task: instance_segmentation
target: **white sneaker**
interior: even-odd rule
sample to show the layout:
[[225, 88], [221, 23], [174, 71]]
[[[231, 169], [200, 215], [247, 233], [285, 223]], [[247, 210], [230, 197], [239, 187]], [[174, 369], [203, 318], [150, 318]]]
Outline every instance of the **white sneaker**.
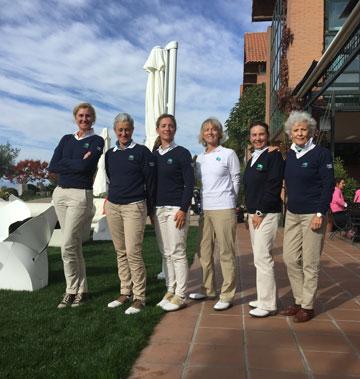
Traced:
[[252, 308], [256, 308], [258, 307], [258, 303], [257, 300], [252, 300], [254, 301], [251, 301], [247, 304]]
[[189, 296], [190, 299], [195, 300], [201, 300], [207, 298], [207, 295], [206, 295], [202, 293], [190, 293]]
[[276, 314], [276, 310], [272, 311], [265, 310], [260, 308], [255, 308], [251, 310], [250, 309], [249, 313], [252, 317], [261, 318], [262, 318], [274, 315]]
[[231, 307], [232, 305], [232, 303], [230, 302], [228, 302], [220, 300], [214, 305], [213, 309], [214, 308], [216, 310], [220, 311], [225, 310]]
[[157, 306], [162, 307], [167, 303], [169, 303], [174, 296], [174, 294], [170, 292], [167, 292], [163, 298], [160, 302], [156, 304]]
[[160, 280], [165, 280], [165, 274], [162, 270], [157, 276], [157, 279]]
[[109, 305], [106, 305], [110, 308], [115, 308], [120, 306], [131, 300], [131, 296], [129, 295], [120, 295], [119, 298], [107, 304]]
[[133, 301], [132, 305], [128, 308], [126, 310], [124, 313], [127, 315], [133, 314], [137, 314], [138, 313], [144, 308], [145, 304], [141, 301], [137, 299]]
[[162, 306], [162, 309], [169, 312], [172, 311], [176, 311], [185, 307], [186, 305], [185, 300], [175, 295], [173, 298]]

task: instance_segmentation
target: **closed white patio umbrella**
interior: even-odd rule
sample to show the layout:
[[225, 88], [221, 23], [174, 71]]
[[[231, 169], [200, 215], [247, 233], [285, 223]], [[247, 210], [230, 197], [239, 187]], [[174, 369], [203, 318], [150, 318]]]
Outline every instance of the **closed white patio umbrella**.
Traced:
[[110, 148], [111, 144], [111, 139], [109, 135], [108, 128], [103, 128], [101, 135], [105, 142], [104, 146], [103, 153], [100, 158], [97, 167], [97, 171], [93, 187], [93, 192], [95, 196], [98, 196], [108, 191], [107, 177], [105, 169], [105, 155], [106, 151]]

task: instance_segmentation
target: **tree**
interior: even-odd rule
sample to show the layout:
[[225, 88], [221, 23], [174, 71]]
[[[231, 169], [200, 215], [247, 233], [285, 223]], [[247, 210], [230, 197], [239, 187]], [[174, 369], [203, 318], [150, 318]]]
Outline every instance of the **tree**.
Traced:
[[21, 184], [25, 184], [29, 182], [37, 181], [44, 182], [48, 177], [48, 172], [47, 168], [49, 163], [45, 161], [41, 162], [40, 160], [21, 160], [16, 165], [11, 168], [11, 172], [7, 175], [7, 179], [12, 181], [17, 180], [15, 181]]
[[265, 84], [257, 85], [246, 87], [241, 98], [240, 98], [231, 111], [228, 119], [226, 120], [225, 125], [229, 138], [226, 142], [226, 146], [235, 150], [239, 157], [240, 161], [243, 161], [248, 144], [249, 126], [254, 121], [265, 121]]
[[20, 150], [16, 148], [12, 148], [10, 144], [8, 143], [4, 145], [0, 143], [0, 178], [3, 177], [7, 176], [10, 172], [12, 167], [15, 163], [15, 159], [16, 159], [18, 155]]

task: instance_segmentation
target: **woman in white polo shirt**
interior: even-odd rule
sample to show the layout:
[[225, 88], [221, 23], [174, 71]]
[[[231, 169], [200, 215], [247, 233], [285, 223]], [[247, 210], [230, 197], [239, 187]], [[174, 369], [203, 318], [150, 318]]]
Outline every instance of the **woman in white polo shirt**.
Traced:
[[190, 298], [196, 300], [216, 297], [214, 274], [214, 261], [213, 257], [215, 236], [219, 247], [220, 262], [223, 278], [219, 301], [214, 305], [214, 309], [220, 311], [229, 308], [232, 304], [236, 288], [235, 240], [236, 234], [236, 203], [240, 182], [240, 165], [238, 157], [233, 150], [219, 146], [223, 136], [223, 129], [221, 123], [215, 118], [208, 118], [202, 123], [199, 140], [205, 147], [205, 152], [199, 155], [196, 162], [196, 175], [201, 180], [202, 186], [201, 191], [202, 199], [203, 221], [202, 236], [200, 244], [200, 258], [203, 274], [203, 284], [200, 292], [190, 294]]

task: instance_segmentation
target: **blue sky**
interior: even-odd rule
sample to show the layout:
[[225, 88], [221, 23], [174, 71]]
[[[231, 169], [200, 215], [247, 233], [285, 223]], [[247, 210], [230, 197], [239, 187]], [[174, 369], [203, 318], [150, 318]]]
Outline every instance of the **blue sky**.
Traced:
[[251, 0], [115, 0], [111, 1], [89, 0], [0, 0], [0, 143], [10, 142], [13, 146], [21, 149], [19, 158], [49, 160], [56, 145], [62, 135], [75, 131], [72, 115], [73, 106], [82, 101], [94, 103], [97, 113], [96, 131], [100, 133], [102, 128], [111, 127], [114, 116], [120, 112], [129, 112], [135, 119], [135, 141], [144, 143], [145, 92], [147, 76], [143, 66], [152, 48], [157, 45], [164, 46], [173, 39], [179, 42], [176, 105], [176, 116], [178, 123], [176, 141], [194, 153], [202, 151], [197, 139], [201, 122], [209, 116], [216, 116], [224, 123], [232, 107], [238, 99], [243, 67], [243, 35], [245, 31], [265, 31], [265, 23], [251, 23]]

